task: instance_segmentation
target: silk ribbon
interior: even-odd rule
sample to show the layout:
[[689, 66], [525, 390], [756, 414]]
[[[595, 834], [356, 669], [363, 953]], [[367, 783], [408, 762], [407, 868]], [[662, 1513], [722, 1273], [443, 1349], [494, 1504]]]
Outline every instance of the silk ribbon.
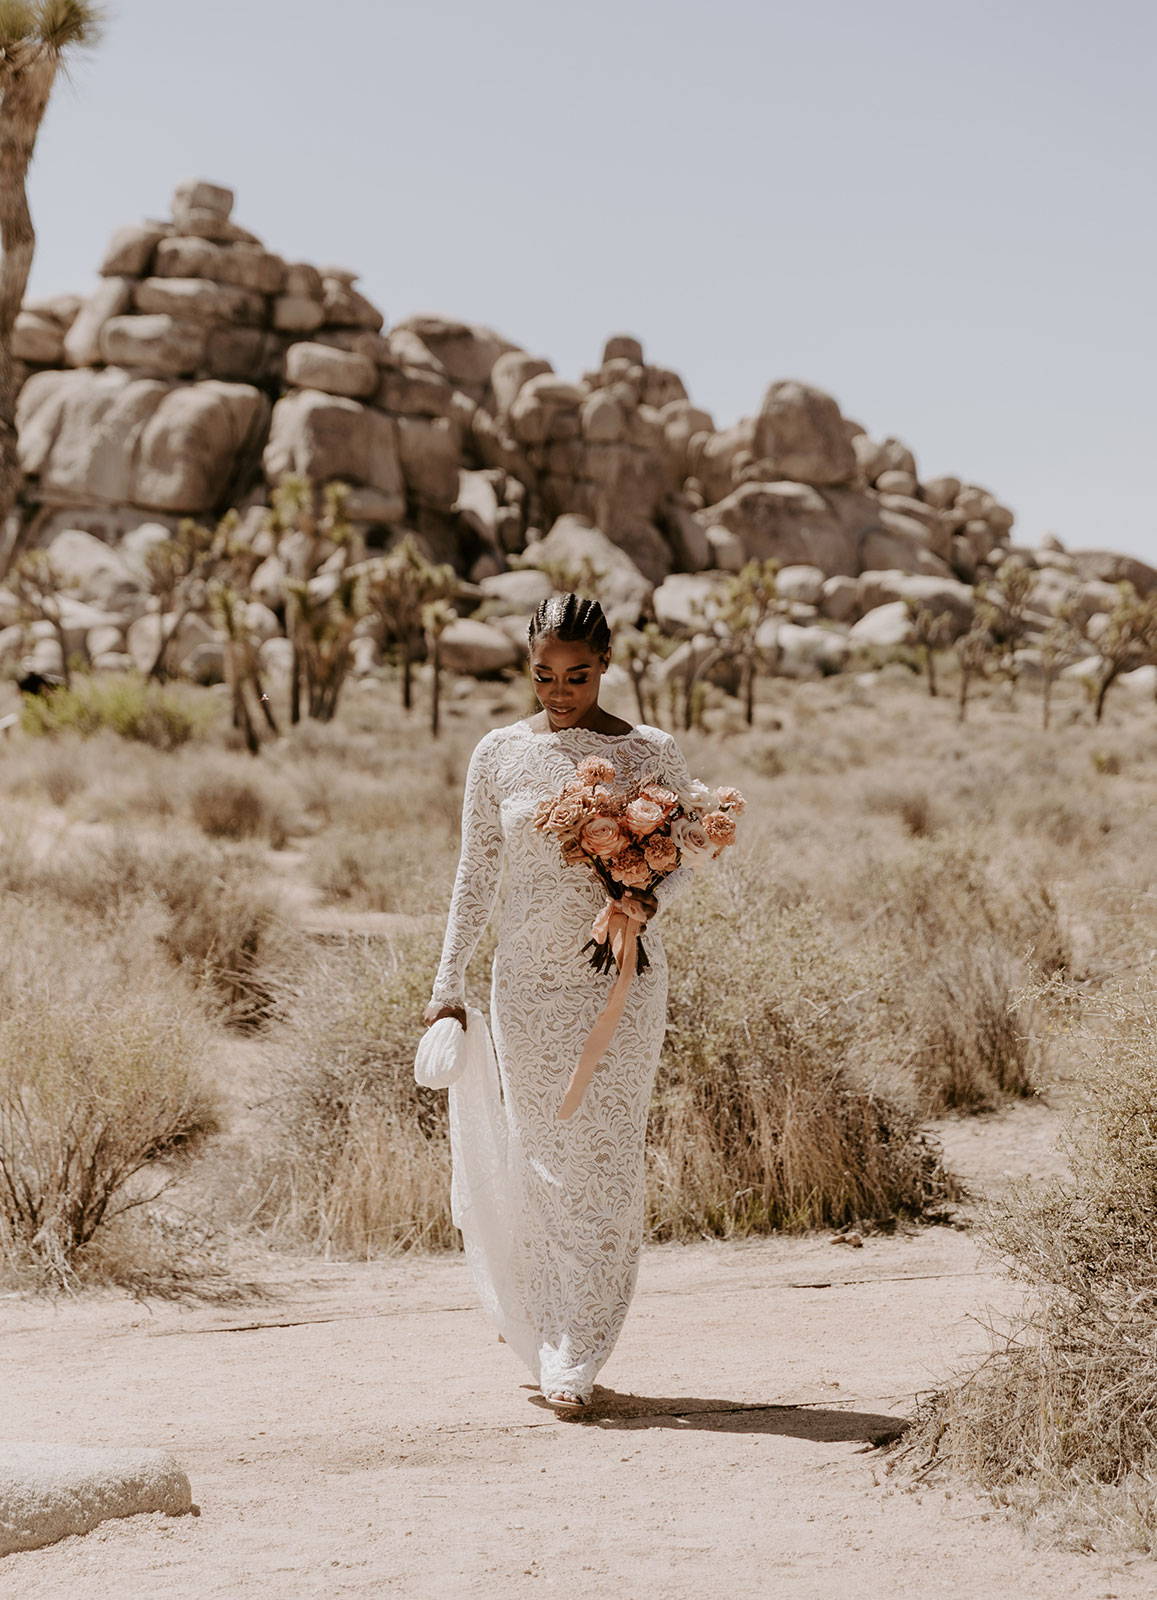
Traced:
[[609, 898], [592, 925], [592, 936], [599, 945], [609, 940], [619, 971], [606, 1004], [587, 1039], [557, 1115], [559, 1120], [567, 1120], [580, 1105], [587, 1087], [608, 1047], [623, 1013], [628, 992], [637, 968], [639, 930], [646, 917], [626, 910], [620, 902]]

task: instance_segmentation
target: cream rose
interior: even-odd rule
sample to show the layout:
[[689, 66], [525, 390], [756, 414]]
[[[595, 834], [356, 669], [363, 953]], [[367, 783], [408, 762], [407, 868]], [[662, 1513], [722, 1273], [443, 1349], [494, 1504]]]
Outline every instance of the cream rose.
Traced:
[[651, 799], [642, 796], [628, 805], [624, 814], [624, 821], [630, 832], [638, 837], [642, 837], [654, 832], [665, 820], [664, 808]]
[[733, 787], [720, 787], [715, 792], [715, 798], [718, 805], [738, 816], [742, 814], [746, 807], [745, 798], [739, 790]]
[[679, 850], [683, 864], [693, 868], [701, 866], [714, 857], [715, 849], [707, 833], [702, 824], [687, 818], [676, 819], [671, 828], [671, 836]]

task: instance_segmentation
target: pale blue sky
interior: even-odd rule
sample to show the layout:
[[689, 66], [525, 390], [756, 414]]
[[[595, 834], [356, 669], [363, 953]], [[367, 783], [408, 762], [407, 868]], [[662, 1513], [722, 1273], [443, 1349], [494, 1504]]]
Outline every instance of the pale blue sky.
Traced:
[[237, 218], [288, 257], [352, 266], [391, 320], [422, 310], [490, 324], [572, 375], [595, 363], [607, 332], [636, 332], [653, 361], [675, 367], [721, 426], [756, 408], [768, 381], [793, 376], [826, 388], [875, 435], [896, 434], [913, 448], [922, 474], [951, 472], [989, 487], [1016, 510], [1018, 543], [1055, 530], [1070, 547], [1110, 547], [1157, 560], [1157, 206], [1157, 10], [1146, 0], [968, 0], [813, 0], [788, 6], [749, 0], [621, 0], [392, 3], [388, 0], [113, 0], [106, 42], [57, 91], [38, 148], [31, 193], [40, 237], [33, 292], [86, 288], [114, 225], [164, 211], [177, 181], [199, 175], [237, 189]]

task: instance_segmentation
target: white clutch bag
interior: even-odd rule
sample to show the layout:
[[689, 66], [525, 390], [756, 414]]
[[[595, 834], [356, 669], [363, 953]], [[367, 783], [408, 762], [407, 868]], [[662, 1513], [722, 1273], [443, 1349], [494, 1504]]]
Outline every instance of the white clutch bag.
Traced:
[[477, 1063], [484, 1059], [489, 1043], [489, 1032], [485, 1016], [476, 1008], [468, 1007], [466, 1030], [452, 1017], [444, 1017], [427, 1028], [418, 1045], [414, 1063], [414, 1076], [417, 1083], [428, 1088], [446, 1088], [471, 1070], [477, 1070]]

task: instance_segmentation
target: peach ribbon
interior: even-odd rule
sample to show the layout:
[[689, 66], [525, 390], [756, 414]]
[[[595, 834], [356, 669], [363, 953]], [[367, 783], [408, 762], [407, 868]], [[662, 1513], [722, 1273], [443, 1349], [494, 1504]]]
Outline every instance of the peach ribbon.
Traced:
[[645, 917], [632, 914], [618, 901], [609, 898], [592, 925], [592, 936], [600, 945], [609, 939], [619, 972], [607, 1002], [586, 1041], [578, 1064], [573, 1072], [557, 1116], [559, 1121], [568, 1119], [580, 1105], [588, 1085], [599, 1065], [621, 1018], [629, 989], [637, 968], [639, 930]]

